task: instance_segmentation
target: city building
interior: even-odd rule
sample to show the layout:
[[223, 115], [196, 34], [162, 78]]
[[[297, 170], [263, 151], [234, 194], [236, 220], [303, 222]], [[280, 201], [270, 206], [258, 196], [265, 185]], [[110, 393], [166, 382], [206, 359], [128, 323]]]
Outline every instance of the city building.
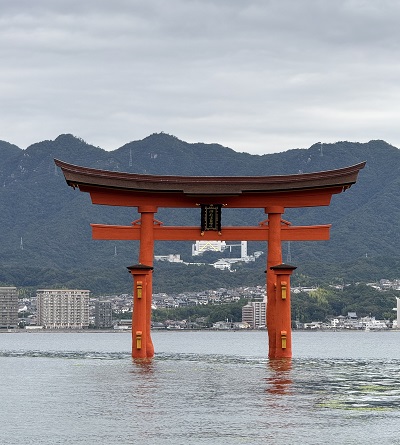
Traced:
[[252, 305], [251, 302], [249, 302], [244, 306], [242, 308], [242, 321], [243, 323], [247, 323], [251, 328], [253, 328], [254, 322], [254, 310]]
[[220, 270], [231, 270], [231, 264], [233, 264], [229, 262], [224, 259], [221, 259], [213, 263], [213, 267]]
[[112, 321], [112, 301], [95, 301], [95, 327], [100, 329], [105, 328], [110, 328], [113, 326]]
[[196, 241], [192, 246], [192, 256], [202, 255], [205, 251], [218, 252], [224, 252], [228, 249], [231, 253], [233, 247], [240, 247], [240, 258], [244, 260], [248, 257], [247, 248], [247, 241], [241, 241], [240, 244], [228, 244], [224, 241]]
[[400, 329], [400, 298], [396, 297], [397, 305], [395, 309], [393, 310], [396, 310], [397, 314], [395, 326], [398, 329]]
[[248, 302], [245, 306], [242, 307], [242, 323], [248, 323], [251, 328], [256, 329], [265, 328], [266, 324], [266, 303], [261, 301], [256, 301], [252, 302]]
[[18, 326], [18, 293], [16, 287], [0, 287], [0, 329], [4, 329], [15, 328]]
[[207, 251], [216, 252], [223, 252], [226, 248], [226, 242], [224, 241], [196, 241], [196, 243], [192, 245], [192, 256], [202, 255], [203, 253]]
[[89, 327], [89, 290], [67, 289], [40, 289], [36, 291], [37, 301], [37, 324], [49, 329], [80, 329]]

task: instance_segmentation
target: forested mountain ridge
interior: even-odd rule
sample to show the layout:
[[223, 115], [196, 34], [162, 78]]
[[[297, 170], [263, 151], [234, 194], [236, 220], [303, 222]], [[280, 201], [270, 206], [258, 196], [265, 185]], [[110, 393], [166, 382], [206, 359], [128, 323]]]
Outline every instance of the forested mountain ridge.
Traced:
[[[0, 282], [17, 285], [58, 285], [62, 276], [64, 284], [93, 288], [92, 279], [97, 276], [96, 287], [111, 287], [114, 274], [109, 275], [104, 271], [116, 270], [126, 274], [124, 267], [137, 261], [137, 244], [126, 242], [96, 241], [91, 240], [90, 223], [130, 224], [137, 216], [135, 209], [92, 205], [88, 195], [68, 187], [60, 170], [54, 166], [54, 158], [78, 165], [110, 170], [154, 174], [193, 175], [270, 175], [329, 170], [367, 161], [366, 167], [360, 172], [358, 182], [344, 193], [334, 196], [330, 206], [306, 209], [288, 209], [284, 217], [295, 225], [332, 224], [331, 240], [326, 242], [291, 243], [291, 257], [302, 273], [313, 264], [319, 264], [320, 273], [329, 275], [329, 269], [338, 269], [337, 273], [343, 275], [341, 268], [347, 262], [360, 265], [364, 274], [370, 265], [374, 276], [379, 273], [379, 265], [399, 264], [400, 253], [400, 157], [399, 150], [383, 141], [371, 141], [367, 143], [340, 142], [333, 144], [315, 144], [308, 149], [294, 149], [282, 153], [259, 155], [240, 153], [217, 144], [187, 143], [162, 132], [128, 144], [109, 152], [71, 135], [61, 135], [54, 140], [36, 143], [24, 150], [0, 140]], [[262, 210], [246, 211], [224, 211], [222, 225], [247, 224], [256, 225], [266, 217]], [[199, 224], [200, 217], [196, 211], [160, 209], [157, 218], [168, 224]], [[158, 243], [155, 251], [159, 254], [175, 253], [190, 254], [190, 244]], [[76, 279], [77, 269], [85, 276]], [[392, 273], [400, 275], [400, 268]]]

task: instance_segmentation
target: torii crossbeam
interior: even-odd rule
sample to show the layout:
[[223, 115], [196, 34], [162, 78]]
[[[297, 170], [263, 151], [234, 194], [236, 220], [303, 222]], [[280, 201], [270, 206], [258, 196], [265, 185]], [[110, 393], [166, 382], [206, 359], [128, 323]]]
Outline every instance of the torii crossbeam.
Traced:
[[[100, 170], [82, 167], [55, 160], [56, 165], [61, 168], [68, 185], [90, 194], [93, 204], [136, 207], [141, 216], [139, 220], [128, 226], [92, 224], [93, 238], [107, 240], [140, 240], [138, 264], [128, 268], [134, 277], [134, 307], [132, 325], [132, 357], [137, 358], [149, 358], [155, 354], [151, 336], [152, 273], [155, 241], [179, 240], [264, 241], [268, 243], [267, 267], [267, 326], [269, 342], [269, 358], [292, 357], [291, 337], [290, 276], [295, 267], [282, 264], [281, 241], [329, 240], [330, 225], [308, 226], [292, 226], [282, 220], [285, 208], [324, 206], [329, 205], [333, 194], [341, 193], [355, 183], [364, 163], [340, 169], [314, 173], [290, 175], [229, 177], [144, 175]], [[228, 227], [221, 224], [221, 208], [231, 208], [262, 208], [268, 216], [267, 220], [256, 226]], [[201, 208], [200, 226], [165, 226], [154, 218], [158, 208]]]

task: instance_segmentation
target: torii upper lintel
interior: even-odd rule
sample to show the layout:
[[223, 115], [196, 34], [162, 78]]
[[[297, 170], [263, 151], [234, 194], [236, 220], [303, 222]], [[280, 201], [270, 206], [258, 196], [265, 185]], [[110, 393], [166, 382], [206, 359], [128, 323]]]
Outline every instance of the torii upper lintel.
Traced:
[[296, 207], [329, 205], [332, 194], [340, 193], [355, 183], [359, 172], [364, 167], [365, 162], [339, 169], [320, 172], [290, 175], [260, 176], [192, 176], [148, 175], [107, 171], [72, 165], [56, 159], [55, 164], [61, 168], [68, 184], [73, 187], [78, 187], [81, 191], [90, 193], [93, 203], [105, 205], [127, 206], [154, 205], [158, 207], [193, 207], [200, 204], [222, 203], [229, 207], [244, 208], [263, 208], [269, 206], [279, 205], [285, 207]]

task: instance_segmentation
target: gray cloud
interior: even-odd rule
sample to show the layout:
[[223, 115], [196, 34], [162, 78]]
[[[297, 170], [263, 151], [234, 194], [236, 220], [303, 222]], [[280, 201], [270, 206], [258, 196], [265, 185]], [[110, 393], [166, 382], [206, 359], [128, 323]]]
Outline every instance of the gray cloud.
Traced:
[[106, 149], [114, 149], [129, 141], [142, 138], [153, 132], [165, 131], [189, 142], [217, 142], [240, 151], [264, 153], [309, 146], [317, 141], [334, 142], [339, 140], [366, 141], [372, 139], [383, 139], [400, 147], [399, 118], [400, 30], [397, 23], [400, 16], [400, 4], [391, 1], [355, 0], [303, 0], [250, 0], [245, 2], [232, 0], [108, 1], [101, 0], [71, 1], [0, 1], [0, 58], [2, 65], [0, 72], [0, 138], [23, 147], [68, 131]]

